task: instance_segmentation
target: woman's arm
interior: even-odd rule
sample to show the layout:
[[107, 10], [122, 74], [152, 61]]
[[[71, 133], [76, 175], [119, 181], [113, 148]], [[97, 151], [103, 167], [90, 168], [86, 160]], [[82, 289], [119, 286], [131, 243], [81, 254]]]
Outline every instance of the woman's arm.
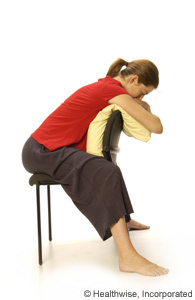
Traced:
[[130, 95], [122, 94], [124, 95], [120, 95], [113, 98], [108, 101], [111, 104], [116, 104], [120, 106], [122, 108], [130, 115], [144, 126], [151, 132], [158, 133], [156, 134], [160, 134], [163, 132], [163, 128], [162, 124], [160, 120], [156, 115], [152, 114], [149, 105], [145, 102], [138, 99], [133, 99]]

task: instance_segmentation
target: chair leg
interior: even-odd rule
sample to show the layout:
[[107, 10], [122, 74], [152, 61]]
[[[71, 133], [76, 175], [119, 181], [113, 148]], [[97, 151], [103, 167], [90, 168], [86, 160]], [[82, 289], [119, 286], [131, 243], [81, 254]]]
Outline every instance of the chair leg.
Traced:
[[49, 237], [49, 241], [52, 241], [52, 233], [51, 218], [51, 208], [50, 193], [50, 185], [47, 185], [47, 189], [48, 203], [48, 221]]
[[40, 193], [39, 184], [36, 184], [36, 190], [37, 206], [37, 221], [38, 237], [38, 252], [39, 260], [39, 264], [42, 265], [42, 247], [41, 230], [41, 220], [40, 203]]

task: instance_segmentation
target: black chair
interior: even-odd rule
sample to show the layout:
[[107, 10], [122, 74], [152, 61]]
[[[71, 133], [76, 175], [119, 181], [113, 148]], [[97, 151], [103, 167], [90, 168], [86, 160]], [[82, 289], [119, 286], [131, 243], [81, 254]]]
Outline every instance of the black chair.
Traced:
[[[106, 159], [116, 164], [117, 154], [120, 150], [118, 146], [119, 141], [121, 132], [123, 128], [123, 121], [121, 113], [118, 109], [112, 113], [107, 122], [104, 134], [103, 141], [103, 154]], [[52, 239], [51, 213], [50, 189], [50, 185], [60, 185], [60, 183], [56, 182], [52, 177], [46, 174], [35, 174], [30, 177], [29, 182], [30, 186], [36, 185], [36, 190], [37, 212], [37, 218], [38, 240], [38, 250], [39, 264], [42, 265], [42, 249], [41, 226], [41, 221], [40, 198], [40, 185], [47, 185], [48, 210], [48, 221], [49, 237], [49, 241], [53, 240]]]

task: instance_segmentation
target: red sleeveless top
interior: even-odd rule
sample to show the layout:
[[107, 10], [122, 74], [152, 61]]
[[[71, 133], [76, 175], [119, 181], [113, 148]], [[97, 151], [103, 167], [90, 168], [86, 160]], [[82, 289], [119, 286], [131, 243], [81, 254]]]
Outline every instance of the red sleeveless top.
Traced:
[[83, 87], [78, 90], [68, 98], [52, 113], [45, 120], [35, 132], [31, 135], [38, 143], [42, 144], [51, 151], [64, 146], [68, 146], [75, 147], [84, 151], [86, 151], [86, 147], [87, 131], [89, 126], [92, 121], [100, 111], [109, 105], [108, 100], [112, 99], [112, 98], [121, 94], [129, 94], [122, 86], [120, 82], [108, 76], [106, 78], [100, 79], [96, 82]]

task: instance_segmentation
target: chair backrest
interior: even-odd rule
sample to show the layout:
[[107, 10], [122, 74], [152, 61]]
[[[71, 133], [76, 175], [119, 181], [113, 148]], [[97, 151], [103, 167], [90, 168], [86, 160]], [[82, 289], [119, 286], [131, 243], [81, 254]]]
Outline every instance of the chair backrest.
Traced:
[[103, 154], [106, 159], [116, 164], [117, 156], [117, 155], [120, 150], [118, 146], [121, 133], [121, 132], [123, 129], [123, 121], [121, 113], [119, 110], [117, 110], [112, 113], [107, 122], [107, 123], [104, 134], [103, 141]]

